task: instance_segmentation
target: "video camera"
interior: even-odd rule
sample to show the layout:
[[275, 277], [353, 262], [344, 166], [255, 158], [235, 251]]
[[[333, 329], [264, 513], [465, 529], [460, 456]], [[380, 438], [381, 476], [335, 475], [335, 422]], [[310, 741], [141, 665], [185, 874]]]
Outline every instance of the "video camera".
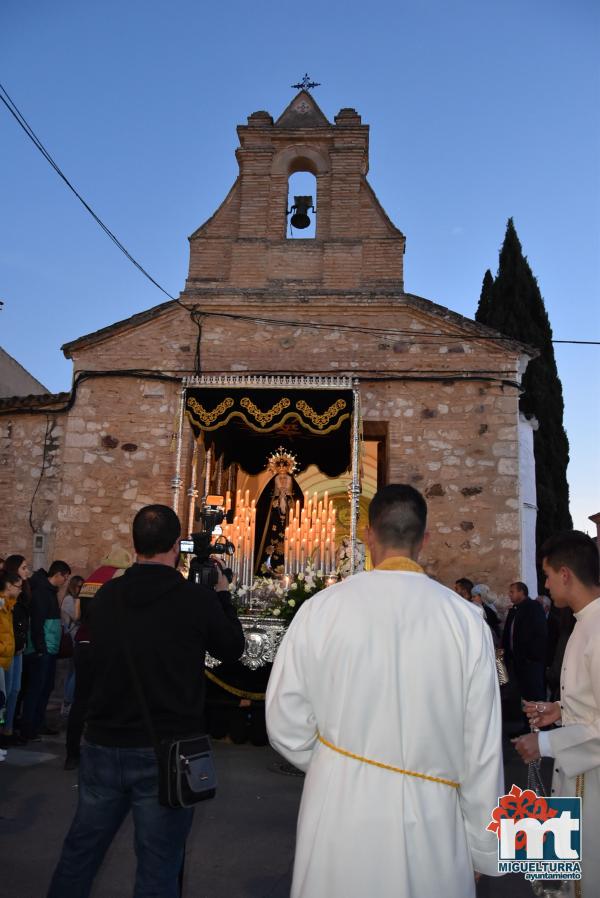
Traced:
[[[191, 559], [188, 579], [198, 585], [214, 589], [217, 583], [220, 569], [230, 584], [233, 579], [233, 573], [230, 567], [221, 567], [211, 556], [215, 555], [232, 556], [235, 550], [233, 544], [222, 535], [220, 525], [224, 520], [231, 524], [233, 520], [233, 511], [225, 512], [223, 505], [223, 497], [208, 495], [199, 516], [202, 523], [202, 530], [192, 534], [190, 539], [181, 541], [181, 552], [194, 555]], [[214, 542], [212, 540], [213, 534], [217, 528], [219, 532]]]

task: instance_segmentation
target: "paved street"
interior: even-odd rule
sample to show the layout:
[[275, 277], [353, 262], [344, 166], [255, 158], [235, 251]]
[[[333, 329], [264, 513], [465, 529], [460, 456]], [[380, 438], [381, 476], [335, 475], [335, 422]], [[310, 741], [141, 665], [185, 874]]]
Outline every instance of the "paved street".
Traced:
[[[215, 749], [219, 778], [218, 799], [197, 807], [193, 831], [188, 843], [185, 885], [185, 898], [285, 898], [289, 893], [296, 816], [303, 779], [279, 772], [280, 758], [270, 749], [216, 742]], [[57, 736], [21, 749], [10, 750], [7, 760], [0, 765], [0, 897], [7, 898], [43, 898], [77, 799], [77, 773], [63, 771], [63, 736]], [[93, 892], [94, 898], [131, 898], [134, 867], [131, 822], [127, 821], [112, 845]], [[521, 877], [509, 876], [498, 879], [481, 879], [477, 898], [531, 898], [531, 890]], [[507, 783], [524, 785], [524, 767], [506, 744]]]

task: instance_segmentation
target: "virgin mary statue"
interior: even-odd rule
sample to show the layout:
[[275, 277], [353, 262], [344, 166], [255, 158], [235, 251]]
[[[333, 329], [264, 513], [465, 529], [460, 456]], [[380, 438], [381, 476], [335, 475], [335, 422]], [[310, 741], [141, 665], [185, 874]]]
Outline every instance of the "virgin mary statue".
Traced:
[[267, 459], [267, 469], [274, 474], [263, 490], [257, 505], [257, 534], [261, 534], [261, 538], [257, 545], [255, 556], [255, 570], [257, 574], [277, 576], [283, 574], [285, 529], [289, 520], [291, 507], [296, 499], [303, 503], [303, 494], [293, 475], [297, 469], [297, 460], [294, 454], [280, 446]]

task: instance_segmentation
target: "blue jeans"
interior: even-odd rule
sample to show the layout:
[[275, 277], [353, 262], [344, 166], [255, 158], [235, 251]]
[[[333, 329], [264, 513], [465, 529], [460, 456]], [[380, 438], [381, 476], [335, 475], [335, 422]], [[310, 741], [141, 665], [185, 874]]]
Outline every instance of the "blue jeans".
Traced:
[[63, 702], [64, 705], [70, 705], [74, 702], [75, 686], [75, 671], [73, 659], [70, 658], [67, 675], [65, 679]]
[[24, 655], [24, 668], [27, 673], [27, 679], [24, 691], [21, 719], [21, 734], [26, 738], [32, 738], [40, 733], [44, 726], [46, 709], [54, 684], [57, 657], [53, 654], [43, 654], [32, 653]]
[[183, 863], [185, 844], [193, 820], [193, 809], [170, 809], [158, 803], [158, 769], [154, 751], [149, 748], [113, 748], [84, 743], [81, 752], [78, 805], [74, 819], [65, 840], [60, 860], [52, 878], [47, 898], [87, 898], [100, 865], [113, 838], [130, 809], [134, 820], [137, 867], [133, 898], [179, 898], [178, 877]]

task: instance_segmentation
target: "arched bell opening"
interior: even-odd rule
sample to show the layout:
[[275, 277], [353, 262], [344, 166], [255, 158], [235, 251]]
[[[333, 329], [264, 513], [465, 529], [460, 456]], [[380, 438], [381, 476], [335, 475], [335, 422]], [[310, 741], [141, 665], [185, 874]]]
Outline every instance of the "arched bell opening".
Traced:
[[291, 239], [314, 239], [317, 235], [317, 179], [312, 172], [303, 169], [291, 171], [288, 181], [288, 187], [286, 229], [286, 238]]

